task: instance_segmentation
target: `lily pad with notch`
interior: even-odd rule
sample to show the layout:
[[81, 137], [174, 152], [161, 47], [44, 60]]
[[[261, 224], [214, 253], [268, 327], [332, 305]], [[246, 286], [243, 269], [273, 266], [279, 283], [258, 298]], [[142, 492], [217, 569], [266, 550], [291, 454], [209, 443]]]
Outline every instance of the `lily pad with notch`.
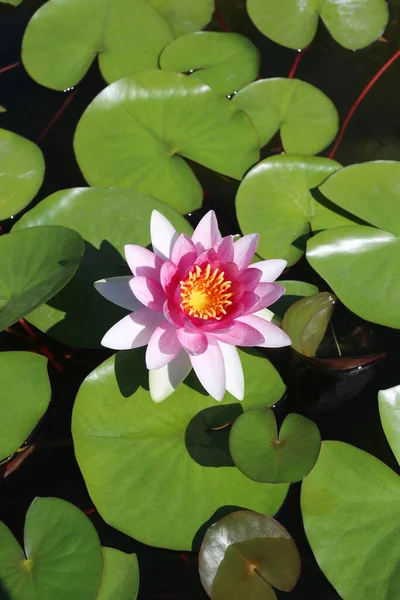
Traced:
[[169, 204], [183, 215], [200, 207], [203, 195], [201, 186], [185, 158], [230, 177], [241, 179], [247, 169], [257, 161], [259, 156], [259, 142], [254, 126], [247, 115], [238, 109], [227, 99], [220, 97], [198, 79], [177, 73], [158, 70], [141, 72], [131, 77], [122, 79], [103, 90], [92, 102], [83, 114], [76, 130], [74, 142], [75, 153], [82, 173], [91, 186], [127, 188], [150, 195]]
[[297, 50], [305, 47], [312, 42], [317, 30], [318, 22], [320, 17], [333, 38], [344, 47], [350, 50], [358, 50], [369, 45], [381, 36], [389, 20], [389, 14], [386, 0], [362, 0], [346, 2], [339, 2], [335, 0], [325, 0], [321, 3], [314, 0], [307, 0], [300, 2], [296, 0], [285, 0], [279, 4], [274, 0], [247, 0], [247, 8], [249, 16], [257, 28], [265, 35], [277, 43]]
[[233, 97], [232, 102], [247, 113], [255, 125], [262, 146], [266, 145], [279, 130], [283, 148], [286, 153], [312, 155], [317, 154], [332, 142], [338, 130], [338, 113], [333, 103], [326, 95], [313, 85], [297, 79], [273, 78], [253, 82], [242, 89]]
[[74, 597], [84, 600], [97, 600], [102, 574], [102, 556], [100, 542], [96, 531], [88, 518], [73, 505], [59, 498], [36, 498], [27, 512], [24, 531], [24, 549], [6, 526], [0, 522], [0, 545], [2, 549], [0, 556], [0, 588], [8, 600], [15, 600], [40, 598], [42, 600], [69, 600]]
[[260, 62], [260, 53], [250, 40], [243, 36], [235, 33], [208, 32], [197, 32], [174, 40], [164, 49], [160, 57], [160, 66], [163, 70], [184, 73], [190, 73], [194, 71], [195, 76], [219, 94], [226, 96], [240, 89], [257, 78]]
[[103, 569], [102, 580], [100, 590], [96, 600], [136, 600], [139, 588], [139, 566], [136, 554], [128, 554], [116, 549], [107, 547], [102, 547], [103, 563]]
[[212, 600], [260, 600], [277, 600], [273, 587], [286, 592], [293, 590], [300, 575], [301, 566], [299, 553], [295, 543], [286, 529], [275, 519], [254, 512], [241, 510], [224, 517], [207, 530], [199, 553], [199, 571], [202, 584], [207, 593]]
[[254, 481], [269, 483], [290, 483], [302, 480], [312, 469], [318, 457], [321, 441], [319, 430], [315, 423], [302, 415], [291, 413], [284, 419], [278, 435], [277, 422], [273, 411], [269, 408], [246, 411], [235, 422], [231, 430], [229, 442], [231, 455], [236, 466], [248, 477]]
[[84, 243], [79, 233], [65, 227], [51, 226], [41, 226], [22, 231], [14, 231], [0, 237], [0, 331], [7, 328], [42, 304], [46, 302], [60, 291], [74, 275], [78, 267], [84, 252]]
[[193, 230], [186, 220], [170, 207], [155, 199], [130, 190], [83, 188], [75, 188], [57, 192], [39, 203], [36, 207], [22, 217], [13, 230], [31, 231], [33, 227], [40, 225], [64, 226], [73, 229], [83, 237], [86, 247], [83, 259], [75, 276], [66, 288], [48, 303], [42, 305], [29, 316], [28, 320], [42, 331], [63, 342], [76, 347], [91, 348], [99, 347], [104, 333], [116, 322], [125, 315], [127, 311], [104, 299], [93, 287], [94, 282], [107, 277], [122, 276], [133, 277], [124, 258], [124, 244], [133, 243], [147, 247], [150, 243], [150, 218], [153, 210], [159, 210], [179, 231], [190, 235]]
[[[287, 484], [272, 485], [255, 483], [241, 474], [230, 458], [226, 428], [242, 410], [272, 405], [282, 397], [285, 387], [274, 367], [258, 352], [240, 352], [245, 376], [245, 399], [241, 404], [227, 392], [221, 404], [206, 394], [192, 373], [166, 401], [160, 404], [152, 402], [148, 389], [148, 373], [145, 367], [143, 349], [130, 351], [119, 352], [101, 365], [85, 380], [78, 394], [74, 407], [72, 429], [76, 456], [92, 499], [102, 517], [113, 527], [146, 544], [177, 550], [190, 550], [200, 528], [224, 507], [242, 506], [268, 514], [274, 514], [283, 502], [288, 488]], [[119, 456], [117, 469], [115, 463], [115, 455]], [[105, 468], [110, 475], [104, 480]]]

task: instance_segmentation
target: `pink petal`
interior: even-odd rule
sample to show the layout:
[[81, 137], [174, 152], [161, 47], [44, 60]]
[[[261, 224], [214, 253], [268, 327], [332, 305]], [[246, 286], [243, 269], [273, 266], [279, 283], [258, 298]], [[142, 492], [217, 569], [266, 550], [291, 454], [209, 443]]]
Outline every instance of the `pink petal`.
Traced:
[[159, 312], [163, 312], [163, 305], [166, 299], [165, 293], [159, 282], [147, 277], [140, 276], [138, 277], [134, 277], [130, 282], [130, 286], [132, 291], [138, 300], [145, 306], [154, 311]]
[[222, 342], [235, 345], [236, 346], [258, 346], [264, 343], [264, 337], [259, 330], [244, 322], [236, 320], [232, 326], [224, 331], [223, 330], [210, 332], [208, 335]]
[[224, 359], [226, 378], [226, 390], [230, 393], [237, 399], [241, 401], [244, 399], [244, 375], [242, 366], [238, 352], [234, 345], [226, 344], [219, 341], [219, 345]]
[[183, 348], [191, 355], [195, 356], [203, 353], [207, 350], [208, 344], [207, 336], [203, 333], [195, 329], [179, 328], [176, 333], [178, 339]]
[[180, 279], [180, 275], [178, 267], [174, 263], [170, 261], [163, 262], [160, 272], [160, 283], [164, 290], [167, 295], [173, 295], [176, 287], [178, 284]]
[[179, 385], [183, 382], [191, 370], [192, 366], [187, 353], [182, 349], [175, 358], [170, 363], [159, 369], [149, 371], [149, 385], [151, 398], [155, 402], [161, 402], [174, 392]]
[[240, 275], [239, 280], [242, 286], [248, 291], [253, 291], [259, 283], [261, 279], [262, 274], [261, 270], [248, 268], [242, 271]]
[[244, 314], [250, 314], [254, 313], [275, 303], [285, 292], [285, 288], [277, 284], [273, 283], [268, 283], [264, 282], [266, 283], [261, 283], [255, 288], [254, 292], [259, 298], [257, 302], [253, 305], [247, 308]]
[[163, 306], [163, 312], [165, 317], [170, 323], [178, 325], [179, 327], [183, 327], [188, 321], [187, 317], [181, 312], [171, 300], [167, 300]]
[[146, 308], [144, 308], [125, 317], [114, 325], [104, 336], [101, 343], [105, 347], [117, 350], [124, 350], [143, 346], [148, 343], [154, 331], [162, 320], [164, 319], [163, 315], [154, 312]]
[[188, 268], [192, 266], [198, 255], [194, 244], [190, 238], [185, 234], [181, 234], [176, 241], [172, 249], [171, 256], [171, 260], [179, 269], [181, 273], [186, 272]]
[[120, 277], [117, 277], [100, 280], [94, 283], [95, 288], [103, 297], [117, 305], [132, 311], [141, 309], [143, 306], [133, 294], [129, 284], [132, 279], [132, 276], [124, 276]]
[[217, 254], [218, 260], [223, 263], [233, 262], [234, 258], [233, 236], [227, 236], [222, 238], [222, 240], [217, 243], [214, 248]]
[[287, 334], [282, 329], [258, 316], [252, 315], [248, 315], [237, 318], [239, 322], [249, 325], [260, 332], [264, 338], [264, 342], [257, 344], [257, 346], [271, 348], [282, 347], [291, 345], [291, 340]]
[[134, 276], [143, 276], [150, 277], [157, 280], [162, 263], [162, 259], [149, 250], [137, 245], [129, 244], [124, 247], [126, 261]]
[[234, 244], [234, 261], [237, 265], [240, 270], [246, 269], [249, 265], [255, 254], [258, 244], [259, 238], [259, 234], [249, 234], [244, 236], [238, 240]]
[[190, 356], [190, 360], [193, 368], [200, 382], [208, 393], [218, 401], [221, 401], [225, 393], [226, 385], [225, 367], [222, 352], [217, 341], [210, 338], [207, 350], [203, 353], [195, 356]]
[[195, 245], [198, 252], [202, 252], [213, 247], [221, 238], [221, 235], [218, 228], [218, 224], [215, 212], [211, 210], [203, 217], [197, 226], [192, 236], [192, 240]]
[[169, 259], [173, 245], [178, 237], [178, 234], [175, 229], [166, 217], [156, 210], [153, 210], [151, 217], [150, 228], [152, 246], [155, 254], [156, 254], [164, 260]]
[[280, 259], [271, 259], [258, 262], [250, 265], [249, 269], [257, 269], [262, 271], [261, 282], [274, 282], [281, 274], [284, 270], [287, 264], [287, 261]]
[[158, 369], [169, 363], [178, 353], [181, 349], [181, 345], [176, 337], [177, 327], [167, 322], [163, 322], [154, 332], [148, 344], [146, 354], [146, 365], [148, 369]]

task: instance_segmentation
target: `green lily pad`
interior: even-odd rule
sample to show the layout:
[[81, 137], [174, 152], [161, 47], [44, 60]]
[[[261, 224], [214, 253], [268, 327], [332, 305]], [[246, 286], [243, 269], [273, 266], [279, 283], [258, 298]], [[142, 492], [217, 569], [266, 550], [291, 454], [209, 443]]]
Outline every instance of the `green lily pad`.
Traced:
[[242, 414], [235, 422], [232, 427], [229, 441], [231, 455], [236, 466], [248, 477], [254, 481], [269, 483], [289, 483], [299, 481], [311, 471], [317, 459], [321, 442], [320, 434], [317, 425], [312, 421], [301, 415], [293, 413], [288, 415], [283, 422], [278, 435], [277, 425], [274, 413], [270, 408], [248, 411]]
[[113, 82], [136, 71], [157, 68], [159, 55], [163, 48], [177, 36], [201, 29], [211, 18], [214, 3], [210, 0], [196, 0], [196, 3], [184, 3], [180, 0], [128, 0], [116, 0], [98, 3], [87, 0], [50, 0], [38, 9], [29, 23], [24, 35], [22, 49], [22, 59], [26, 69], [33, 79], [42, 85], [58, 90], [62, 90], [76, 85], [85, 75], [97, 55], [101, 72], [107, 82]]
[[400, 496], [400, 477], [382, 462], [361, 450], [342, 442], [323, 441], [317, 464], [303, 483], [301, 502], [304, 525], [309, 542], [320, 567], [343, 600], [392, 600], [397, 597], [400, 584], [399, 544], [400, 526], [399, 500]]
[[279, 280], [277, 283], [285, 288], [285, 293], [281, 298], [270, 307], [273, 313], [282, 319], [284, 315], [291, 305], [300, 299], [318, 293], [318, 288], [314, 285], [307, 282], [292, 280]]
[[18, 213], [27, 206], [36, 195], [43, 181], [45, 166], [43, 155], [39, 147], [32, 142], [10, 131], [0, 129], [0, 222]]
[[1, 2], [10, 4], [14, 6], [19, 6], [17, 5], [21, 4], [22, 0], [1, 0]]
[[400, 162], [392, 161], [372, 161], [346, 167], [341, 169], [330, 177], [320, 186], [320, 190], [331, 202], [362, 219], [367, 223], [400, 237]]
[[317, 88], [312, 85], [297, 79], [273, 78], [253, 82], [233, 97], [233, 103], [246, 112], [253, 121], [260, 139], [261, 146], [266, 145], [279, 130], [283, 147], [286, 153], [313, 155], [318, 153], [331, 143], [338, 130], [338, 114], [334, 105], [328, 97]]
[[28, 230], [12, 232], [0, 237], [0, 332], [8, 327], [51, 298], [65, 286], [77, 270], [84, 251], [84, 244], [80, 234], [64, 227], [35, 227]]
[[270, 363], [258, 353], [240, 353], [245, 375], [245, 398], [242, 404], [227, 393], [221, 403], [204, 394], [196, 378], [191, 374], [168, 400], [159, 404], [152, 402], [148, 390], [148, 374], [145, 368], [143, 349], [117, 353], [89, 375], [82, 385], [75, 402], [72, 427], [76, 456], [92, 499], [102, 517], [113, 527], [148, 545], [180, 550], [190, 550], [196, 543], [199, 529], [219, 511], [228, 510], [233, 506], [242, 506], [268, 514], [275, 514], [285, 498], [288, 486], [284, 484], [272, 485], [255, 483], [245, 477], [233, 466], [228, 447], [229, 431], [227, 427], [243, 410], [273, 404], [280, 399], [285, 388], [278, 374]]
[[358, 226], [347, 226], [324, 231], [309, 240], [307, 247], [307, 260], [317, 272], [329, 285], [344, 305], [363, 319], [389, 327], [400, 328], [399, 300], [400, 296], [400, 239], [391, 234], [372, 227]]
[[147, 247], [150, 243], [150, 218], [153, 210], [157, 210], [166, 216], [179, 232], [192, 234], [192, 228], [185, 219], [168, 206], [157, 200], [130, 190], [84, 188], [75, 188], [58, 192], [42, 201], [16, 224], [13, 230], [40, 225], [59, 225], [73, 229], [80, 233], [85, 241], [85, 254], [76, 275], [65, 289], [48, 303], [41, 306], [29, 315], [29, 321], [41, 330], [63, 342], [76, 347], [93, 348], [98, 347], [105, 332], [128, 312], [105, 299], [92, 287], [95, 281], [109, 277], [131, 275], [124, 258], [124, 244], [133, 243]]
[[301, 566], [299, 553], [295, 543], [286, 529], [277, 521], [262, 514], [248, 511], [237, 511], [223, 518], [209, 528], [204, 538], [199, 555], [199, 570], [202, 584], [211, 600], [276, 600], [276, 595], [271, 586], [284, 591], [290, 591], [295, 586], [300, 575]]
[[108, 186], [128, 188], [151, 195], [167, 203], [183, 214], [200, 207], [202, 200], [202, 190], [199, 182], [184, 157], [226, 175], [240, 179], [248, 168], [258, 160], [259, 151], [257, 134], [247, 115], [235, 108], [229, 100], [219, 97], [208, 87], [195, 78], [164, 71], [139, 72], [135, 77], [122, 79], [107, 88], [96, 97], [85, 111], [77, 127], [74, 143], [77, 160], [86, 180], [93, 186]]
[[328, 292], [321, 292], [299, 300], [292, 305], [286, 313], [283, 320], [282, 327], [292, 340], [292, 348], [304, 356], [311, 357], [316, 356], [317, 350], [323, 339], [334, 311], [337, 298], [332, 294]]
[[29, 436], [48, 408], [51, 396], [51, 389], [47, 371], [47, 359], [40, 355], [29, 352], [14, 352], [0, 352], [0, 460], [13, 454]]
[[197, 32], [177, 39], [170, 43], [163, 51], [160, 57], [160, 67], [167, 71], [186, 72], [195, 71], [195, 76], [218, 93], [226, 96], [241, 88], [256, 79], [260, 64], [260, 53], [250, 40], [245, 37], [235, 33], [221, 33], [220, 32]]
[[388, 22], [389, 17], [387, 4], [385, 0], [363, 0], [344, 2], [333, 0], [325, 0], [321, 2], [314, 0], [307, 0], [300, 2], [296, 0], [285, 0], [279, 3], [274, 0], [247, 0], [247, 8], [249, 16], [257, 28], [265, 35], [279, 44], [295, 49], [301, 49], [310, 44], [315, 35], [320, 17], [334, 39], [347, 49], [354, 50], [364, 48], [376, 40], [383, 32]]
[[0, 113], [6, 112], [6, 108], [4, 106], [0, 105]]
[[321, 184], [327, 177], [340, 168], [340, 164], [325, 158], [295, 155], [279, 155], [263, 160], [247, 174], [240, 186], [236, 198], [236, 207], [239, 224], [244, 234], [256, 231], [260, 233], [260, 240], [257, 253], [264, 258], [284, 258], [290, 266], [300, 259], [304, 252], [310, 228], [315, 231], [351, 223], [350, 217], [343, 216], [340, 208], [335, 213], [335, 205], [328, 205], [321, 200], [313, 197], [310, 190]]
[[8, 528], [0, 522], [0, 588], [8, 600], [70, 600], [74, 598], [81, 600], [96, 600], [101, 581], [102, 569], [102, 558], [100, 542], [95, 529], [88, 518], [74, 506], [63, 500], [56, 498], [37, 498], [31, 505], [26, 516], [24, 535], [25, 550], [23, 550]]
[[112, 548], [102, 547], [103, 559], [103, 576], [99, 594], [96, 600], [136, 600], [139, 587], [139, 567], [137, 558], [135, 554], [128, 554]]
[[400, 386], [396, 386], [388, 389], [379, 391], [378, 397], [380, 416], [383, 428], [387, 439], [398, 462], [400, 463]]

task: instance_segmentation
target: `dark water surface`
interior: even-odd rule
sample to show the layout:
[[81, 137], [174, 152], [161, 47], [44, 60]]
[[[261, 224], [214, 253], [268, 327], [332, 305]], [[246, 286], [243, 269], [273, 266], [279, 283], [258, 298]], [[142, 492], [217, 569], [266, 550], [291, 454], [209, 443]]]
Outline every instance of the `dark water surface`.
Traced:
[[[386, 358], [366, 367], [342, 373], [327, 373], [296, 362], [288, 350], [269, 353], [288, 386], [287, 398], [277, 406], [278, 417], [282, 418], [289, 411], [301, 412], [318, 422], [323, 439], [343, 440], [374, 454], [393, 468], [398, 469], [382, 431], [377, 408], [377, 391], [400, 383], [400, 336], [398, 332], [363, 323], [366, 347], [353, 335], [360, 323], [341, 312], [336, 319], [340, 340], [349, 353], [387, 352]], [[51, 367], [53, 390], [53, 411], [35, 450], [18, 471], [5, 479], [0, 490], [0, 517], [21, 540], [25, 512], [35, 496], [59, 496], [90, 512], [93, 507], [75, 459], [70, 434], [70, 418], [74, 397], [83, 378], [109, 354], [105, 351], [86, 352], [71, 350], [41, 335], [32, 340], [19, 325], [12, 328], [16, 333], [0, 333], [0, 350], [35, 349], [45, 342], [62, 366], [62, 373]], [[73, 134], [80, 116], [91, 100], [105, 85], [95, 64], [77, 87], [78, 91], [62, 115], [43, 138], [43, 133], [65, 100], [76, 91], [56, 92], [40, 86], [29, 78], [21, 65], [0, 75], [0, 102], [8, 111], [0, 116], [0, 127], [9, 129], [34, 141], [39, 140], [46, 159], [46, 176], [36, 202], [59, 189], [86, 185], [74, 158], [72, 147]], [[391, 2], [392, 17], [385, 42], [377, 42], [369, 48], [356, 53], [345, 50], [332, 41], [322, 26], [315, 41], [302, 58], [296, 76], [319, 87], [335, 102], [342, 120], [364, 87], [380, 68], [399, 48], [398, 2]], [[380, 159], [400, 159], [400, 112], [398, 106], [400, 71], [400, 61], [394, 63], [369, 93], [354, 115], [335, 158], [344, 164]], [[95, 512], [90, 514], [104, 544], [138, 554], [141, 571], [140, 599], [173, 599], [198, 600], [207, 598], [198, 580], [196, 554], [183, 554], [147, 547], [108, 527]], [[300, 485], [295, 483], [277, 517], [296, 539], [302, 558], [302, 577], [292, 594], [278, 593], [278, 598], [335, 600], [339, 597], [317, 566], [304, 534], [299, 504]], [[262, 52], [261, 77], [288, 76], [297, 52], [279, 46], [263, 37], [252, 25], [244, 12], [242, 0], [224, 0], [217, 3], [229, 29], [249, 36]], [[25, 0], [18, 9], [0, 4], [0, 68], [19, 61], [22, 35], [31, 15], [43, 2], [36, 0]], [[217, 211], [223, 233], [238, 233], [233, 207], [237, 185], [202, 168], [195, 168], [206, 190], [205, 210], [212, 206]], [[290, 271], [287, 278], [319, 281], [303, 260]], [[2, 224], [3, 231], [8, 231], [12, 224], [12, 220]], [[192, 223], [196, 223], [203, 211], [191, 216]], [[324, 351], [327, 357], [332, 350], [328, 341]], [[216, 20], [214, 29], [221, 28]]]

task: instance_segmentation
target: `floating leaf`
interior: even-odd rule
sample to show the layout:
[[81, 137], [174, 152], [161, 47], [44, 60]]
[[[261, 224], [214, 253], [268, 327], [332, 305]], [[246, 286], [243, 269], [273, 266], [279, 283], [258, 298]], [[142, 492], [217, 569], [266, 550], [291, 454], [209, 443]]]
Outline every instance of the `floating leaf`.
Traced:
[[400, 296], [400, 240], [390, 233], [384, 232], [372, 227], [358, 226], [347, 226], [324, 231], [309, 240], [307, 247], [307, 260], [317, 272], [329, 285], [345, 306], [365, 320], [391, 327], [400, 328], [399, 300]]
[[22, 0], [2, 0], [0, 1], [4, 3], [11, 4], [13, 6], [19, 6], [17, 5], [21, 4]]
[[306, 47], [314, 38], [320, 16], [331, 35], [337, 42], [346, 48], [352, 50], [363, 48], [369, 45], [381, 36], [387, 24], [389, 16], [386, 0], [362, 0], [341, 2], [337, 0], [325, 0], [319, 3], [314, 0], [285, 0], [281, 3], [271, 0], [247, 0], [247, 7], [248, 13], [253, 22], [262, 33], [279, 44], [295, 49]]
[[160, 67], [164, 70], [169, 71], [186, 72], [195, 71], [195, 76], [219, 94], [226, 95], [230, 94], [256, 79], [260, 63], [260, 53], [250, 40], [236, 33], [221, 33], [220, 32], [198, 32], [176, 39], [165, 48], [160, 57]]
[[294, 350], [307, 357], [314, 357], [324, 337], [331, 318], [334, 311], [337, 298], [329, 292], [322, 292], [306, 297], [295, 302], [285, 314], [282, 325], [284, 330], [292, 340], [292, 346]]
[[0, 129], [0, 222], [16, 214], [26, 207], [35, 196], [42, 184], [45, 168], [44, 158], [40, 149], [34, 143], [10, 131]]
[[103, 559], [103, 576], [99, 594], [96, 600], [136, 600], [139, 587], [139, 567], [137, 558], [135, 554], [128, 554], [112, 548], [102, 547]]
[[237, 215], [243, 234], [260, 232], [260, 240], [257, 253], [264, 258], [284, 258], [290, 266], [302, 257], [310, 228], [316, 230], [334, 227], [350, 223], [349, 219], [334, 211], [335, 207], [326, 206], [312, 196], [310, 190], [321, 184], [328, 176], [340, 168], [339, 164], [329, 159], [317, 157], [280, 155], [263, 160], [248, 173], [239, 188], [236, 199]]
[[29, 23], [23, 39], [22, 58], [26, 71], [40, 84], [60, 91], [76, 85], [85, 75], [94, 59], [98, 56], [100, 69], [106, 81], [110, 83], [139, 70], [157, 68], [159, 55], [163, 48], [174, 39], [175, 34], [189, 33], [203, 27], [211, 18], [214, 3], [210, 0], [196, 0], [196, 3], [185, 3], [181, 0], [125, 0], [98, 3], [91, 0], [50, 0], [38, 9]]
[[84, 252], [84, 244], [80, 234], [64, 227], [36, 227], [28, 230], [13, 232], [0, 237], [0, 332], [8, 327], [48, 300], [61, 290], [72, 277], [77, 269]]
[[240, 179], [248, 168], [258, 160], [258, 140], [254, 128], [247, 115], [235, 108], [229, 100], [219, 97], [208, 87], [195, 78], [164, 71], [139, 72], [135, 77], [122, 79], [102, 91], [87, 108], [78, 125], [75, 136], [75, 151], [80, 168], [90, 185], [124, 187], [154, 196], [172, 206], [183, 214], [200, 207], [202, 200], [202, 189], [192, 170], [182, 157], [188, 158], [220, 173]]
[[269, 308], [280, 318], [282, 318], [290, 306], [299, 299], [318, 293], [318, 289], [316, 286], [306, 282], [293, 280], [279, 280], [277, 283], [285, 288], [285, 294]]
[[0, 105], [0, 113], [5, 112], [6, 112], [6, 108], [4, 106]]
[[70, 600], [74, 598], [81, 600], [96, 600], [101, 581], [102, 567], [102, 558], [100, 542], [95, 529], [88, 518], [74, 506], [63, 500], [56, 498], [36, 498], [27, 512], [24, 533], [25, 552], [10, 531], [4, 524], [0, 522], [0, 588], [8, 600], [36, 599], [45, 600]]
[[371, 161], [342, 168], [331, 176], [320, 186], [320, 190], [331, 202], [362, 219], [367, 223], [398, 236], [400, 235], [400, 162], [392, 161]]
[[233, 97], [233, 103], [246, 112], [253, 121], [260, 139], [261, 146], [266, 145], [279, 130], [283, 148], [287, 153], [313, 155], [318, 153], [326, 147], [334, 138], [338, 129], [338, 116], [336, 108], [329, 98], [314, 86], [300, 80], [280, 78], [272, 78], [253, 82]]
[[163, 213], [179, 232], [191, 234], [192, 229], [186, 220], [171, 208], [155, 199], [129, 190], [82, 188], [74, 188], [57, 192], [41, 202], [18, 222], [13, 230], [40, 225], [61, 225], [75, 230], [81, 234], [86, 244], [85, 255], [75, 276], [67, 287], [50, 302], [41, 306], [29, 316], [29, 321], [43, 331], [63, 342], [73, 346], [91, 348], [98, 347], [105, 332], [116, 322], [125, 315], [126, 311], [103, 298], [92, 286], [95, 281], [108, 277], [131, 275], [124, 258], [124, 244], [133, 243], [146, 247], [150, 244], [150, 219], [153, 209]]
[[383, 428], [387, 439], [398, 462], [400, 463], [400, 386], [396, 386], [388, 389], [379, 391], [378, 397], [380, 416]]
[[240, 353], [245, 375], [246, 397], [242, 404], [227, 394], [221, 404], [203, 393], [195, 377], [190, 376], [165, 403], [157, 404], [152, 402], [148, 391], [148, 375], [144, 365], [144, 354], [142, 350], [120, 352], [98, 367], [83, 383], [75, 402], [72, 427], [76, 455], [90, 494], [100, 514], [112, 526], [146, 544], [178, 550], [190, 550], [196, 543], [198, 531], [216, 512], [234, 506], [243, 506], [268, 514], [274, 514], [282, 503], [289, 487], [284, 484], [278, 485], [258, 484], [246, 478], [233, 466], [228, 447], [229, 430], [227, 426], [244, 410], [273, 404], [281, 398], [285, 388], [278, 374], [270, 363], [258, 353]]
[[11, 455], [25, 442], [48, 408], [51, 396], [51, 389], [47, 371], [47, 359], [40, 355], [28, 352], [0, 352], [0, 460]]
[[246, 476], [255, 481], [270, 483], [289, 483], [301, 480], [311, 471], [317, 459], [321, 442], [319, 430], [314, 422], [298, 414], [293, 413], [288, 415], [283, 422], [278, 436], [277, 424], [274, 413], [270, 408], [248, 411], [239, 416], [232, 428], [230, 436], [230, 450], [234, 463]]
[[382, 462], [361, 450], [341, 442], [323, 441], [317, 464], [303, 483], [301, 503], [304, 524], [307, 536], [320, 568], [334, 586], [343, 600], [392, 600], [397, 597], [400, 584], [399, 546], [400, 526], [399, 499], [400, 495], [400, 477]]
[[202, 585], [212, 600], [276, 600], [276, 595], [271, 586], [284, 591], [290, 591], [296, 585], [301, 569], [300, 557], [295, 543], [286, 529], [274, 519], [258, 513], [247, 511], [237, 511], [223, 518], [209, 528], [204, 538], [199, 555], [199, 569]]

